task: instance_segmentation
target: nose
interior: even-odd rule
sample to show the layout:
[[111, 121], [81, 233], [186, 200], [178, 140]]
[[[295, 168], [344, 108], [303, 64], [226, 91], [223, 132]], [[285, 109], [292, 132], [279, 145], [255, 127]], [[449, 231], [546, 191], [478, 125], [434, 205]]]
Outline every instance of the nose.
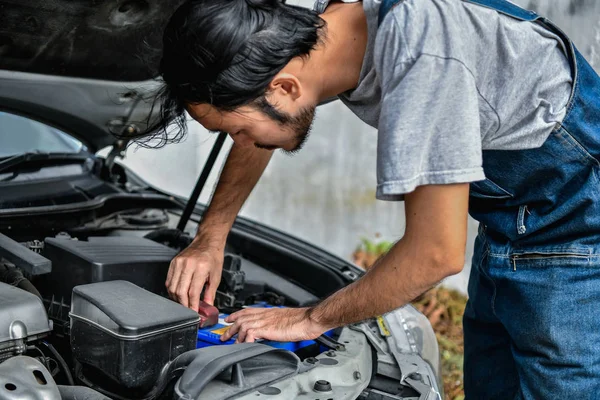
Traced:
[[243, 133], [238, 133], [236, 134], [232, 134], [230, 135], [234, 142], [238, 145], [242, 147], [249, 147], [254, 145], [254, 142], [250, 137]]

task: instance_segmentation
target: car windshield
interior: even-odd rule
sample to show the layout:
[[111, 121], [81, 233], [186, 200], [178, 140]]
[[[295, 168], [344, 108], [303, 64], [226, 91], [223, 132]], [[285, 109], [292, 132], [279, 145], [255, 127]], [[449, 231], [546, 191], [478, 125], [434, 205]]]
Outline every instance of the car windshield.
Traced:
[[86, 150], [83, 144], [69, 135], [53, 127], [28, 118], [4, 112], [0, 112], [0, 158], [3, 158], [25, 153], [35, 152], [52, 153], [77, 153]]

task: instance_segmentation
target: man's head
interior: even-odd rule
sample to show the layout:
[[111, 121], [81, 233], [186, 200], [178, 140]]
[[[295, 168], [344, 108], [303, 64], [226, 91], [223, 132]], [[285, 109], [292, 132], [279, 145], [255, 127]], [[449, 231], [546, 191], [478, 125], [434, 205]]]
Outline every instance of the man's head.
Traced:
[[185, 132], [185, 110], [208, 130], [228, 132], [239, 145], [250, 145], [268, 149], [281, 148], [287, 151], [297, 151], [308, 136], [318, 101], [317, 93], [306, 85], [298, 74], [309, 53], [319, 44], [325, 22], [314, 12], [304, 8], [287, 5], [278, 0], [188, 0], [174, 13], [165, 30], [163, 40], [163, 53], [159, 71], [165, 83], [156, 99], [160, 105], [160, 121], [150, 129], [165, 143], [170, 141], [166, 127], [173, 121], [177, 122], [179, 139]]

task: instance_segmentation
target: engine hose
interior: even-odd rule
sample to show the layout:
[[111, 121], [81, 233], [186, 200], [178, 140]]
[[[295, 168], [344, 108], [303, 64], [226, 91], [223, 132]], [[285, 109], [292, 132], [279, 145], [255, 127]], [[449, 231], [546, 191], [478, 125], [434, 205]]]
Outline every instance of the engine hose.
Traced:
[[202, 355], [201, 349], [194, 349], [186, 352], [180, 355], [164, 368], [155, 386], [145, 398], [155, 398], [163, 392], [169, 382], [178, 376], [178, 374], [184, 371], [197, 357], [201, 357]]
[[35, 295], [41, 299], [42, 297], [36, 287], [24, 276], [22, 271], [15, 267], [7, 267], [6, 265], [0, 264], [0, 281], [20, 288]]
[[37, 289], [27, 278], [23, 278], [18, 284], [17, 286], [22, 289], [31, 293], [42, 299], [41, 295]]
[[169, 365], [164, 368], [158, 380], [156, 385], [151, 392], [152, 398], [155, 398], [163, 392], [169, 382], [176, 378], [181, 373], [197, 358], [202, 356], [201, 349], [194, 349], [196, 350], [191, 350], [184, 353], [175, 358]]
[[69, 367], [64, 359], [60, 354], [55, 348], [54, 346], [49, 343], [45, 341], [42, 341], [42, 344], [46, 346], [56, 359], [56, 360], [59, 364], [63, 370], [67, 379], [69, 385], [74, 386], [75, 384], [73, 377], [69, 368]]
[[47, 358], [43, 352], [36, 346], [29, 346], [28, 345], [27, 350], [34, 350], [38, 352], [41, 356], [41, 360], [40, 361], [46, 368], [49, 372], [51, 372], [49, 364]]
[[[144, 395], [139, 397], [139, 400], [152, 400], [158, 398], [165, 389], [169, 383], [185, 370], [189, 364], [197, 358], [202, 356], [201, 349], [196, 349], [185, 352], [177, 357], [163, 368], [157, 380], [156, 384], [149, 392]], [[79, 381], [85, 385], [113, 399], [120, 400], [128, 400], [128, 398], [119, 395], [106, 390], [96, 385], [88, 379], [82, 374], [82, 366], [76, 361], [76, 375]]]
[[172, 247], [183, 249], [189, 246], [193, 239], [188, 235], [177, 229], [159, 229], [154, 231], [153, 231], [144, 236], [147, 239], [149, 239], [159, 243], [165, 244], [165, 243]]
[[345, 351], [345, 347], [344, 345], [329, 337], [324, 334], [315, 339], [318, 343], [330, 349], [338, 351]]

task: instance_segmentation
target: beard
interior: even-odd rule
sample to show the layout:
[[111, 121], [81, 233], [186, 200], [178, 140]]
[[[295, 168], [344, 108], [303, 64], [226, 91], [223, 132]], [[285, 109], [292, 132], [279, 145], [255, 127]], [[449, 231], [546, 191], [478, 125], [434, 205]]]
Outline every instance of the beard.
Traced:
[[295, 133], [295, 146], [290, 150], [286, 150], [282, 149], [283, 152], [289, 155], [293, 155], [300, 151], [304, 146], [309, 138], [316, 112], [316, 107], [308, 107], [301, 110], [299, 115], [294, 117], [290, 116], [290, 120], [283, 126]]
[[[264, 97], [257, 101], [258, 108], [270, 118], [276, 122], [284, 129], [293, 133], [295, 142], [294, 146], [289, 150], [281, 149], [286, 155], [293, 155], [299, 152], [308, 140], [313, 124], [316, 112], [316, 106], [312, 106], [301, 109], [298, 115], [294, 116], [286, 112], [280, 111], [273, 107]], [[271, 150], [278, 148], [277, 146], [264, 145], [256, 144], [255, 146], [259, 148]]]

